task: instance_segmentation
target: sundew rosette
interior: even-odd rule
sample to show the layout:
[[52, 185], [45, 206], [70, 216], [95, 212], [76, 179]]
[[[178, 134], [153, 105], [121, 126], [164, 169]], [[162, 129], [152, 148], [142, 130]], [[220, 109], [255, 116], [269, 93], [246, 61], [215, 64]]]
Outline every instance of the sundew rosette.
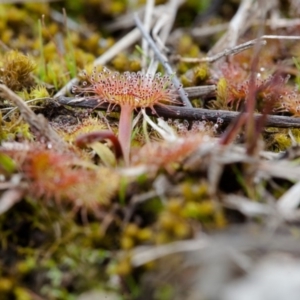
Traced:
[[129, 157], [131, 134], [131, 116], [134, 109], [141, 108], [150, 108], [155, 113], [154, 105], [178, 104], [177, 98], [179, 89], [173, 85], [171, 76], [158, 73], [154, 75], [148, 74], [129, 72], [120, 73], [111, 71], [105, 68], [99, 73], [95, 69], [90, 77], [85, 73], [83, 74], [88, 79], [83, 82], [83, 86], [73, 86], [72, 91], [78, 95], [88, 97], [86, 99], [97, 100], [99, 104], [109, 103], [108, 109], [114, 108], [117, 104], [121, 109], [119, 127], [119, 138], [123, 151], [125, 161], [128, 165]]
[[153, 109], [154, 105], [174, 104], [179, 102], [175, 99], [178, 97], [178, 89], [173, 85], [171, 76], [158, 73], [154, 75], [144, 74], [141, 72], [126, 72], [122, 73], [110, 71], [110, 70], [104, 67], [103, 71], [97, 73], [95, 69], [90, 77], [84, 70], [83, 74], [88, 80], [84, 81], [82, 87], [78, 86], [74, 86], [71, 90], [75, 93], [82, 96], [89, 96], [89, 99], [96, 99], [100, 105], [104, 103], [108, 103], [111, 105], [118, 105], [122, 106], [126, 105], [130, 106], [134, 109], [139, 108], [145, 108], [149, 107]]

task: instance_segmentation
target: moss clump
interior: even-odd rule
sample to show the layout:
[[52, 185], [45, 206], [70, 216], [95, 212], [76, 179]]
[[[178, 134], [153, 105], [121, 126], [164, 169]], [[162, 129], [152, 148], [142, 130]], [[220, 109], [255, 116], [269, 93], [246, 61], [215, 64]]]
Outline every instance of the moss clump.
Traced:
[[31, 105], [35, 105], [44, 103], [43, 99], [44, 100], [51, 97], [48, 91], [45, 86], [39, 85], [38, 85], [33, 88], [29, 90], [22, 90], [22, 91], [17, 93], [21, 98], [27, 101], [28, 100], [30, 100], [30, 103], [27, 104]]
[[122, 249], [127, 250], [131, 249], [132, 248], [140, 243], [148, 242], [152, 240], [153, 234], [152, 230], [149, 228], [140, 228], [137, 224], [133, 223], [129, 223], [125, 228], [122, 235], [121, 241], [121, 245]]
[[35, 63], [30, 57], [23, 54], [18, 51], [8, 51], [0, 61], [1, 66], [0, 67], [0, 82], [4, 84], [14, 91], [19, 91], [23, 89], [27, 89], [33, 86], [34, 80], [31, 74], [36, 67]]
[[137, 72], [138, 71], [141, 69], [141, 65], [139, 60], [135, 57], [137, 56], [132, 56], [128, 57], [128, 56], [126, 53], [122, 52], [123, 53], [119, 53], [112, 61], [112, 64], [115, 69], [122, 72], [127, 71]]
[[207, 64], [202, 64], [199, 66], [195, 67], [193, 71], [194, 73], [194, 83], [195, 85], [199, 85], [204, 82], [209, 78], [210, 72], [209, 74], [209, 69]]
[[32, 140], [33, 136], [30, 130], [30, 127], [28, 123], [26, 123], [20, 119], [16, 114], [12, 115], [9, 120], [3, 120], [2, 114], [0, 111], [0, 142], [5, 141], [9, 141], [20, 140], [18, 141], [27, 140]]

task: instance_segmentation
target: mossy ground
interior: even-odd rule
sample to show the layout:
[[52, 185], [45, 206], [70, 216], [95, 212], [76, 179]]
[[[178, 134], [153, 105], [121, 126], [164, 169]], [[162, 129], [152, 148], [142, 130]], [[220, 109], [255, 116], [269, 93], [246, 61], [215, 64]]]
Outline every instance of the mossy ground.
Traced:
[[[173, 143], [162, 141], [158, 133], [139, 121], [133, 132], [132, 168], [135, 173], [119, 171], [125, 165], [114, 157], [114, 146], [110, 143], [99, 143], [81, 150], [73, 144], [79, 134], [109, 129], [117, 134], [119, 113], [115, 112], [105, 115], [98, 111], [59, 105], [53, 97], [64, 85], [77, 76], [81, 84], [85, 79], [80, 72], [84, 69], [90, 74], [94, 60], [116, 43], [124, 31], [109, 32], [107, 25], [126, 13], [142, 6], [144, 1], [128, 2], [123, 0], [79, 1], [66, 1], [46, 3], [0, 4], [0, 82], [16, 93], [36, 112], [44, 115], [59, 135], [69, 146], [68, 151], [52, 147], [25, 122], [17, 109], [12, 109], [9, 99], [0, 98], [0, 204], [10, 200], [11, 206], [0, 214], [0, 298], [9, 300], [50, 299], [72, 300], [89, 291], [104, 291], [117, 299], [175, 299], [176, 289], [167, 282], [155, 282], [150, 293], [146, 296], [148, 287], [142, 284], [143, 279], [161, 274], [160, 265], [154, 261], [135, 268], [131, 262], [134, 249], [139, 246], [165, 245], [176, 241], [193, 239], [200, 235], [222, 232], [234, 224], [246, 224], [249, 220], [241, 213], [220, 201], [220, 194], [234, 194], [247, 197], [255, 202], [265, 203], [262, 189], [277, 199], [292, 185], [292, 181], [286, 180], [270, 182], [265, 178], [258, 183], [249, 179], [249, 166], [244, 162], [227, 163], [220, 172], [219, 180], [212, 192], [210, 157], [197, 162], [196, 147], [205, 141], [204, 134], [212, 139], [226, 134], [220, 122], [213, 123], [202, 120], [192, 123], [170, 119], [167, 124], [177, 135], [178, 141]], [[258, 91], [256, 111], [261, 113], [269, 102], [275, 103], [272, 113], [299, 117], [299, 43], [291, 41], [270, 41], [261, 51], [257, 68], [259, 72], [255, 82]], [[174, 69], [185, 87], [212, 84], [218, 85], [215, 95], [193, 101], [194, 107], [199, 107], [240, 111], [244, 107], [250, 86], [249, 79], [254, 51], [250, 49], [234, 56], [217, 68], [207, 63], [196, 64], [180, 61], [173, 64]], [[188, 33], [182, 33], [170, 48], [172, 53], [184, 57], [203, 57], [219, 37], [218, 33], [200, 43]], [[264, 141], [264, 150], [283, 151], [299, 140], [299, 129], [268, 128], [261, 132], [260, 139]], [[137, 47], [130, 47], [114, 57], [106, 66], [114, 70], [136, 72], [141, 69], [141, 53]], [[187, 1], [181, 8], [174, 27], [191, 28], [198, 13], [204, 12], [210, 1]], [[236, 1], [224, 1], [216, 15], [210, 19], [210, 25], [230, 20], [237, 8]], [[66, 27], [65, 20], [69, 16], [79, 26], [74, 30]], [[277, 67], [281, 73], [281, 83], [274, 87], [274, 71]], [[255, 28], [246, 33], [245, 39], [249, 40], [255, 37]], [[289, 29], [288, 34], [299, 35], [299, 27]], [[176, 259], [174, 263], [170, 258], [170, 265], [176, 268], [181, 264]], [[236, 142], [247, 140], [242, 131]], [[54, 20], [54, 12], [59, 12], [60, 22]], [[146, 171], [137, 171], [139, 165], [146, 165]], [[252, 221], [262, 225], [263, 220], [258, 217]]]

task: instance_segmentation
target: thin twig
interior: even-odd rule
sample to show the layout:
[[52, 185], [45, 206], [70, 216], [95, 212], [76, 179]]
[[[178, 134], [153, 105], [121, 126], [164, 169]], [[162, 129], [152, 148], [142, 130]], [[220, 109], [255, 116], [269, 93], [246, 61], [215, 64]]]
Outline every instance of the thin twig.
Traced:
[[193, 63], [197, 63], [204, 62], [213, 63], [222, 58], [231, 55], [239, 53], [248, 49], [260, 42], [264, 45], [266, 45], [266, 40], [271, 39], [293, 40], [300, 40], [300, 36], [289, 36], [269, 35], [263, 35], [262, 37], [252, 40], [236, 46], [230, 49], [226, 49], [223, 51], [212, 56], [210, 56], [202, 58], [185, 58], [178, 56], [174, 56], [174, 58], [172, 59], [179, 60], [184, 62]]
[[184, 92], [188, 94], [189, 99], [194, 99], [198, 98], [202, 96], [209, 95], [214, 92], [215, 92], [217, 88], [216, 85], [208, 85], [204, 86], [197, 86], [184, 88]]
[[152, 49], [157, 57], [164, 67], [166, 71], [169, 75], [172, 75], [172, 80], [176, 88], [178, 88], [183, 104], [187, 107], [192, 107], [192, 106], [188, 98], [180, 87], [181, 87], [181, 85], [178, 79], [174, 73], [171, 67], [160, 52], [153, 40], [144, 28], [144, 27], [137, 15], [135, 13], [134, 17], [136, 24], [138, 28], [141, 32], [144, 38], [148, 41], [149, 45]]
[[[241, 114], [240, 112], [220, 110], [216, 110], [197, 108], [188, 108], [180, 106], [169, 106], [165, 107], [159, 106], [154, 106], [157, 116], [166, 118], [179, 119], [194, 121], [209, 121], [216, 122], [221, 119], [224, 125], [228, 125], [230, 122]], [[290, 128], [300, 128], [300, 118], [284, 116], [272, 115], [268, 115], [265, 126], [267, 127]], [[99, 106], [98, 100], [83, 98], [76, 98], [60, 97], [56, 99], [60, 104], [78, 107], [93, 108], [97, 107], [97, 109], [107, 110], [108, 106], [104, 105]], [[254, 114], [256, 120], [261, 118], [263, 114]], [[146, 109], [146, 111], [149, 115], [153, 115], [153, 111], [150, 109]], [[118, 107], [116, 107], [114, 111], [118, 111]], [[243, 116], [247, 117], [246, 112]]]
[[[179, 33], [182, 34], [185, 32], [190, 32], [190, 34], [194, 37], [192, 38], [198, 39], [206, 37], [218, 33], [227, 29], [228, 29], [229, 23], [221, 23], [216, 25], [197, 27], [192, 29], [191, 31], [181, 28], [174, 30], [171, 36], [171, 40], [173, 40]], [[271, 29], [286, 28], [291, 27], [295, 27], [300, 25], [300, 20], [299, 18], [295, 19], [289, 19], [282, 18], [274, 20], [272, 19], [268, 19], [265, 23], [266, 26], [271, 27]], [[254, 21], [253, 25], [260, 25], [263, 23], [259, 21]]]

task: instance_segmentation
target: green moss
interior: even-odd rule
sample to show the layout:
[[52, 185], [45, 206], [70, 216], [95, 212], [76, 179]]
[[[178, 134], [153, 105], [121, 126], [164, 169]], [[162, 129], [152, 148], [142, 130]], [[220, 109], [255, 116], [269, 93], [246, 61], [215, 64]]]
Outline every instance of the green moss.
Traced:
[[16, 164], [9, 156], [5, 154], [0, 152], [0, 170], [2, 174], [4, 173], [8, 174], [12, 174], [16, 169]]
[[227, 104], [228, 98], [228, 84], [226, 78], [222, 77], [218, 80], [217, 87], [217, 95], [216, 100], [212, 101], [211, 100], [210, 106], [215, 109], [225, 109], [223, 110], [229, 109], [228, 102]]
[[290, 147], [291, 145], [291, 140], [287, 133], [278, 133], [274, 135], [274, 142], [275, 142], [277, 146], [279, 151], [283, 151]]
[[195, 85], [199, 85], [209, 78], [210, 72], [209, 74], [209, 69], [207, 64], [203, 64], [199, 66], [194, 68], [193, 73], [194, 71], [194, 83]]
[[279, 151], [284, 151], [291, 147], [294, 143], [299, 144], [300, 142], [300, 130], [296, 128], [292, 129], [270, 128], [265, 129], [266, 133], [264, 136], [266, 143], [266, 148], [270, 150], [278, 152]]
[[40, 85], [36, 85], [35, 87], [30, 90], [22, 90], [22, 91], [17, 93], [21, 98], [25, 100], [25, 101], [30, 100], [30, 103], [28, 103], [29, 106], [34, 105], [36, 105], [44, 103], [44, 100], [51, 97], [50, 96], [48, 91], [44, 86]]
[[162, 284], [162, 286], [159, 286], [157, 290], [155, 291], [154, 298], [156, 300], [169, 300], [174, 299], [174, 287], [170, 285], [166, 284]]
[[0, 81], [11, 89], [15, 91], [20, 91], [20, 90], [32, 87], [34, 83], [33, 77], [31, 75], [32, 71], [36, 68], [35, 62], [28, 56], [21, 53], [17, 51], [9, 51], [4, 55], [0, 61], [1, 66], [0, 67]]
[[23, 121], [15, 114], [10, 117], [10, 120], [6, 121], [2, 120], [2, 116], [0, 113], [0, 121], [1, 125], [0, 134], [0, 142], [3, 141], [8, 141], [6, 140], [12, 141], [16, 139], [21, 139], [32, 140], [33, 137], [30, 128], [29, 124]]
[[215, 209], [214, 206], [214, 204], [210, 201], [202, 201], [201, 203], [191, 202], [187, 203], [184, 208], [182, 212], [183, 216], [189, 218], [193, 218], [197, 219], [202, 220], [213, 215]]
[[196, 185], [188, 182], [184, 183], [183, 183], [181, 187], [184, 198], [187, 201], [198, 201], [200, 200], [208, 197], [208, 187], [206, 182]]

